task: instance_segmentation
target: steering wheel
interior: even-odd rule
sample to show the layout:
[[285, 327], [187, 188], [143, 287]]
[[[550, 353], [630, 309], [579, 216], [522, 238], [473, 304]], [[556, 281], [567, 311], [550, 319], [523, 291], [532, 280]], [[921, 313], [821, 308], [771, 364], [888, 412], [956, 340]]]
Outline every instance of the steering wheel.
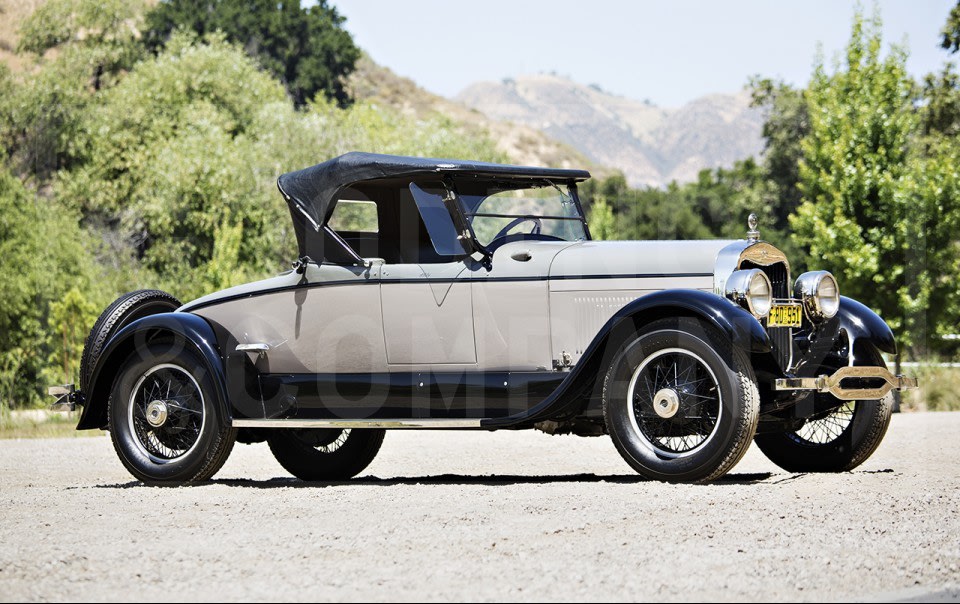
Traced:
[[535, 224], [529, 234], [540, 235], [542, 228], [542, 222], [540, 218], [531, 216], [522, 216], [516, 218], [499, 231], [496, 236], [490, 241], [493, 241], [506, 235], [515, 227], [525, 222], [530, 221]]

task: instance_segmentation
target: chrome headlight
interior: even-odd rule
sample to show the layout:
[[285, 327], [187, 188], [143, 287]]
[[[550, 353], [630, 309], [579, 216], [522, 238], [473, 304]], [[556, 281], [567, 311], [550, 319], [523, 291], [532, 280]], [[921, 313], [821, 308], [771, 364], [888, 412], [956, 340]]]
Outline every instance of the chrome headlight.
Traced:
[[811, 321], [818, 322], [826, 320], [835, 316], [839, 309], [840, 299], [838, 285], [832, 274], [826, 271], [811, 271], [798, 276], [794, 286], [794, 297], [801, 301], [807, 316]]
[[726, 281], [725, 290], [725, 295], [758, 318], [766, 317], [770, 310], [772, 302], [772, 288], [768, 277], [759, 269], [735, 270]]

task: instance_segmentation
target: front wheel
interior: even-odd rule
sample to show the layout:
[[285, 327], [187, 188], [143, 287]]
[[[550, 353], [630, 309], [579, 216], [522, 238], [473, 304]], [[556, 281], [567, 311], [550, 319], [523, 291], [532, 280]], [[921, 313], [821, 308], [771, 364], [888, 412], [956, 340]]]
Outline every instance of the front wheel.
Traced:
[[[890, 423], [893, 400], [892, 392], [878, 400], [840, 401], [828, 393], [815, 393], [815, 397], [829, 399], [835, 406], [831, 409], [808, 418], [797, 431], [759, 434], [754, 438], [759, 448], [773, 463], [790, 472], [840, 472], [852, 470], [868, 459], [880, 444]], [[864, 349], [859, 365], [885, 366], [882, 356], [874, 347]]]
[[312, 428], [272, 430], [267, 439], [271, 451], [279, 463], [289, 472], [304, 481], [337, 481], [350, 479], [365, 469], [373, 460], [381, 447], [385, 434], [385, 429], [330, 429]]
[[114, 383], [108, 405], [109, 430], [116, 451], [122, 463], [135, 477], [147, 483], [172, 484], [207, 480], [220, 469], [233, 447], [236, 430], [230, 427], [212, 375], [201, 357], [190, 349], [153, 343], [132, 357], [120, 371]]
[[638, 473], [651, 479], [675, 482], [710, 481], [722, 476], [739, 461], [748, 448], [755, 432], [759, 411], [759, 397], [755, 378], [747, 356], [713, 328], [695, 319], [683, 317], [656, 321], [643, 327], [624, 344], [608, 369], [603, 388], [603, 411], [608, 430], [619, 452]]

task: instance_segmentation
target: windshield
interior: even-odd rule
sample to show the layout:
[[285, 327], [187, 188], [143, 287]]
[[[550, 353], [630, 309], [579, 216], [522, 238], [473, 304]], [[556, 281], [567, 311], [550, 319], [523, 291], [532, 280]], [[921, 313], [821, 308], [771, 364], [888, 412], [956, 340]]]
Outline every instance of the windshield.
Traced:
[[572, 241], [586, 239], [586, 232], [582, 215], [569, 187], [556, 185], [548, 181], [533, 182], [528, 188], [517, 188], [517, 183], [490, 183], [484, 186], [474, 182], [469, 186], [458, 186], [466, 215], [479, 242], [486, 246], [507, 235], [530, 235], [536, 238]]

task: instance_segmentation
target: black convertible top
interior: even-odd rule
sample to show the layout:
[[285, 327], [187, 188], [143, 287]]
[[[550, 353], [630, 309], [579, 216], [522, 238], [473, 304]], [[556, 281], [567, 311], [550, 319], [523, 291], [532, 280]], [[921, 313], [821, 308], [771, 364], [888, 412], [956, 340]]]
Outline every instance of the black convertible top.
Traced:
[[298, 215], [310, 222], [309, 226], [318, 232], [326, 223], [333, 211], [337, 195], [341, 189], [360, 182], [376, 179], [434, 173], [461, 173], [507, 177], [553, 179], [560, 181], [580, 181], [590, 178], [587, 170], [560, 169], [499, 164], [467, 160], [410, 157], [358, 152], [351, 152], [311, 167], [281, 175], [278, 180], [278, 186], [288, 203], [295, 220]]

